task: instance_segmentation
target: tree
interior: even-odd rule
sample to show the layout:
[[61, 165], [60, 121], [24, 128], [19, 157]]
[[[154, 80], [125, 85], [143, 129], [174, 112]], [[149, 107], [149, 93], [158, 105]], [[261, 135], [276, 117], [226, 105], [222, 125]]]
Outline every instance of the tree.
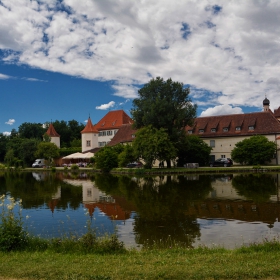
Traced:
[[118, 163], [119, 167], [125, 167], [127, 164], [136, 160], [136, 158], [133, 152], [133, 148], [131, 144], [130, 146], [129, 144], [124, 146], [124, 150], [118, 155]]
[[4, 160], [4, 159], [6, 152], [6, 146], [8, 142], [8, 136], [7, 136], [2, 133], [0, 133], [0, 162], [3, 162]]
[[[139, 129], [145, 126], [151, 125], [157, 129], [164, 128], [169, 137], [171, 142], [175, 145], [180, 137], [180, 134], [184, 133], [184, 127], [187, 125], [192, 125], [194, 119], [196, 115], [196, 107], [198, 106], [192, 104], [189, 95], [190, 91], [189, 88], [184, 88], [183, 84], [178, 82], [173, 82], [171, 78], [165, 81], [162, 78], [158, 77], [156, 79], [152, 79], [149, 83], [145, 84], [138, 92], [139, 98], [133, 100], [133, 107], [131, 112], [134, 122], [134, 127]], [[170, 167], [170, 160], [168, 163]]]
[[136, 132], [136, 137], [132, 143], [134, 151], [135, 157], [145, 160], [145, 168], [151, 168], [155, 161], [156, 160], [163, 161], [167, 161], [174, 160], [176, 157], [177, 151], [174, 146], [169, 137], [165, 129], [162, 128], [158, 129], [155, 128], [151, 125], [148, 126], [141, 129]]
[[31, 166], [31, 165], [34, 161], [35, 157], [35, 153], [37, 150], [37, 146], [39, 142], [37, 139], [23, 139], [18, 151], [18, 156], [23, 162], [26, 166]]
[[275, 154], [276, 150], [276, 144], [273, 142], [268, 140], [265, 136], [260, 135], [256, 135], [251, 137], [237, 143], [231, 153], [231, 156], [234, 161], [241, 164], [247, 164], [252, 165], [263, 164], [271, 160]]
[[108, 172], [112, 169], [116, 167], [118, 167], [118, 154], [115, 148], [113, 147], [105, 146], [96, 153], [94, 157], [95, 161], [96, 168], [101, 169], [102, 172]]
[[203, 141], [202, 139], [195, 135], [188, 135], [186, 136], [181, 138], [180, 144], [178, 146], [178, 155], [177, 164], [178, 166], [182, 166], [186, 163], [199, 163], [200, 166], [204, 166], [208, 164], [209, 162], [209, 158], [212, 148]]
[[18, 129], [19, 137], [21, 138], [25, 138], [32, 139], [30, 138], [42, 140], [42, 138], [46, 130], [41, 123], [31, 123], [25, 122], [20, 125]]
[[46, 142], [42, 142], [40, 143], [39, 143], [37, 151], [35, 152], [35, 156], [39, 158], [43, 158], [48, 160], [50, 164], [51, 163], [52, 163], [53, 158], [55, 158], [59, 157], [59, 149], [54, 143]]

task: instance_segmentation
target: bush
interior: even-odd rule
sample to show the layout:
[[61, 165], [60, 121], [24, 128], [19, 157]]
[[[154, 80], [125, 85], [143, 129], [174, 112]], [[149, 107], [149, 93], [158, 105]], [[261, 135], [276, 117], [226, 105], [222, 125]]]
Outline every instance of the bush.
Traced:
[[[0, 217], [0, 251], [6, 251], [17, 250], [22, 248], [26, 245], [27, 241], [27, 232], [23, 228], [23, 220], [21, 214], [21, 201], [17, 202], [13, 198], [9, 198], [10, 203], [5, 205], [5, 195], [0, 196], [0, 206], [2, 207]], [[19, 209], [17, 215], [14, 211], [17, 206]]]
[[79, 170], [79, 166], [75, 164], [74, 164], [72, 165], [71, 166], [71, 171], [78, 171]]

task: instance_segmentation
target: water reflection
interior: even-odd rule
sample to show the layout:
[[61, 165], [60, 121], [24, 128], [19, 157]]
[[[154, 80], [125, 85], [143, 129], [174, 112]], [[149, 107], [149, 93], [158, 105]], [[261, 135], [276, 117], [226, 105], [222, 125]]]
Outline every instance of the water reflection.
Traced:
[[140, 177], [119, 176], [81, 173], [76, 174], [64, 173], [36, 172], [38, 173], [7, 173], [0, 175], [0, 194], [5, 193], [23, 201], [24, 213], [32, 217], [33, 226], [35, 234], [45, 232], [52, 236], [59, 233], [57, 227], [63, 223], [78, 232], [83, 233], [87, 218], [84, 214], [86, 208], [94, 225], [108, 232], [113, 232], [115, 226], [117, 226], [120, 237], [126, 244], [134, 246], [170, 238], [177, 242], [183, 242], [192, 248], [200, 244], [209, 245], [213, 243], [229, 247], [234, 247], [245, 243], [262, 241], [264, 238], [277, 236], [280, 231], [279, 221], [279, 174], [248, 174], [200, 175]]

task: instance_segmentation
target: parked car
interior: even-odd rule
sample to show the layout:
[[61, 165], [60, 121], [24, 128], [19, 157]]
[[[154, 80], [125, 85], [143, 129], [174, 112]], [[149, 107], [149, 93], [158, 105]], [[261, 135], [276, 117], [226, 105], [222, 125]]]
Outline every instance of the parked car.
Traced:
[[34, 163], [32, 165], [33, 168], [41, 168], [45, 167], [45, 160], [43, 159], [36, 159]]
[[140, 162], [134, 162], [127, 164], [127, 166], [125, 167], [130, 168], [139, 168], [143, 166], [144, 165]]
[[210, 163], [210, 167], [217, 167], [221, 166], [225, 167], [229, 167], [233, 165], [233, 161], [229, 158], [219, 158], [217, 159], [213, 162]]

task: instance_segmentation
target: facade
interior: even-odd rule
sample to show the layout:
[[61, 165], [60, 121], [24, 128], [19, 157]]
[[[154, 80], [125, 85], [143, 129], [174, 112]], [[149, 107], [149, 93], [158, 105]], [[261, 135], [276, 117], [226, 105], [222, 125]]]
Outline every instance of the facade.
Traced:
[[[231, 152], [237, 142], [239, 142], [254, 135], [263, 135], [270, 141], [275, 142], [278, 146], [275, 157], [271, 163], [276, 164], [280, 164], [280, 153], [279, 149], [280, 143], [280, 123], [279, 121], [269, 108], [269, 101], [266, 97], [263, 103], [263, 111], [259, 112], [244, 114], [239, 114], [218, 116], [202, 117], [196, 118], [192, 127], [188, 126], [185, 128], [187, 133], [196, 135], [203, 139], [212, 149], [211, 154], [211, 161], [212, 161], [218, 158], [226, 158], [231, 156]], [[280, 111], [279, 108], [276, 112]]]
[[60, 147], [60, 136], [56, 131], [52, 123], [51, 123], [48, 128], [47, 132], [46, 133], [51, 139], [51, 143], [54, 143], [59, 149]]
[[[226, 115], [220, 116], [201, 117], [195, 118], [193, 127], [187, 126], [185, 127], [186, 133], [196, 135], [203, 139], [205, 143], [212, 147], [211, 155], [211, 160], [214, 160], [218, 158], [224, 158], [231, 157], [231, 152], [237, 142], [239, 142], [254, 135], [262, 135], [268, 138], [269, 141], [274, 141], [277, 145], [277, 150], [274, 158], [271, 163], [274, 164], [280, 164], [280, 107], [272, 112], [269, 108], [269, 101], [266, 97], [263, 102], [263, 111], [259, 112], [243, 114]], [[115, 145], [119, 143], [125, 143], [132, 142], [135, 136], [136, 130], [133, 129], [130, 123], [119, 128], [118, 132], [113, 138], [109, 145]]]
[[109, 143], [117, 133], [120, 128], [124, 125], [131, 125], [133, 122], [131, 118], [122, 110], [118, 110], [114, 111], [109, 111], [97, 124], [93, 125], [89, 117], [86, 127], [81, 131], [82, 151], [83, 152], [89, 151], [97, 148], [103, 147]]

